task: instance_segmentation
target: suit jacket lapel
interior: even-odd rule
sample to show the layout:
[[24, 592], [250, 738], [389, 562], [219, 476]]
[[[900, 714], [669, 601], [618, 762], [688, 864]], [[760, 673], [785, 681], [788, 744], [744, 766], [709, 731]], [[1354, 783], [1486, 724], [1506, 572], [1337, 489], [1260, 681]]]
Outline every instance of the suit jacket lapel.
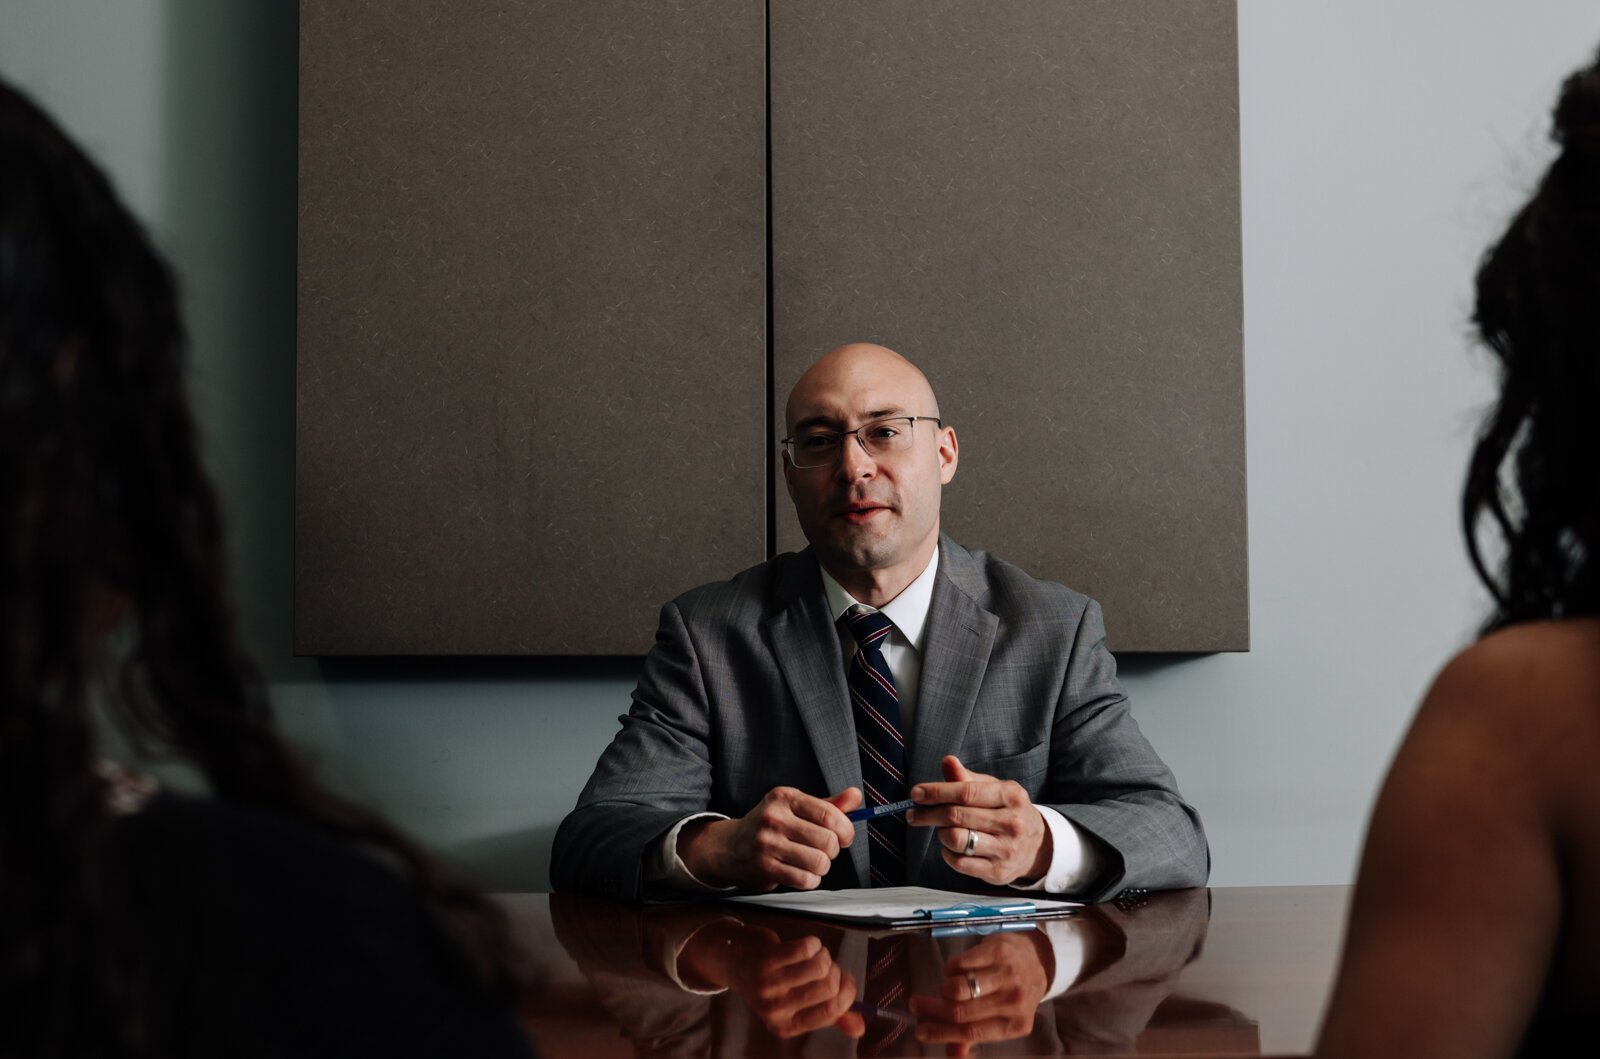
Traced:
[[[860, 763], [838, 637], [822, 587], [815, 557], [808, 548], [789, 562], [778, 585], [781, 609], [766, 622], [766, 639], [797, 707], [828, 790], [810, 793], [826, 796], [851, 786], [861, 787]], [[869, 859], [864, 833], [849, 847], [858, 880], [867, 880]]]
[[[940, 569], [935, 582], [921, 653], [922, 659], [911, 744], [910, 783], [943, 780], [939, 759], [960, 747], [971, 719], [998, 628], [998, 618], [973, 601], [982, 581], [969, 552], [943, 535], [940, 541]], [[932, 828], [911, 828], [908, 840], [908, 862], [915, 870], [923, 863], [933, 836]]]

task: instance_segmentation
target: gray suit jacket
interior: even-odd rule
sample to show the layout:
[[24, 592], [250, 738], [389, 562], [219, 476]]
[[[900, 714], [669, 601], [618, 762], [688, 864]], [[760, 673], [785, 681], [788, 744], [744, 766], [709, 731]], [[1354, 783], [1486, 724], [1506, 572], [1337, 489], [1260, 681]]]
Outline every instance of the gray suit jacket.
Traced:
[[[652, 842], [687, 814], [708, 810], [741, 817], [775, 786], [788, 785], [820, 796], [862, 784], [841, 646], [827, 606], [816, 558], [809, 550], [780, 555], [725, 582], [700, 587], [666, 605], [628, 715], [555, 838], [551, 869], [554, 888], [635, 900], [646, 896], [644, 857]], [[954, 752], [968, 768], [1019, 782], [1037, 804], [1049, 804], [1099, 842], [1109, 865], [1086, 898], [1100, 900], [1127, 887], [1178, 888], [1203, 885], [1210, 860], [1198, 814], [1181, 799], [1172, 775], [1137, 728], [1115, 673], [1096, 602], [944, 537], [924, 640], [915, 722], [908, 741], [909, 783], [941, 780], [940, 757]], [[911, 828], [908, 851], [909, 883], [954, 889], [982, 885], [945, 865], [929, 828]], [[865, 885], [869, 845], [858, 838], [836, 861], [822, 884], [829, 889]]]

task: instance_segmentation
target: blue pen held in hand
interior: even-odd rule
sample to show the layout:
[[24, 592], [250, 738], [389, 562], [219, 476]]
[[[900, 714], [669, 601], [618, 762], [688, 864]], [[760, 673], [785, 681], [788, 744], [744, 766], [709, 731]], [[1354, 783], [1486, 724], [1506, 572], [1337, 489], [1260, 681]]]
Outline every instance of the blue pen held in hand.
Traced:
[[914, 808], [916, 803], [909, 799], [856, 809], [846, 813], [847, 819], [855, 823], [859, 823], [885, 816], [903, 813], [910, 809]]

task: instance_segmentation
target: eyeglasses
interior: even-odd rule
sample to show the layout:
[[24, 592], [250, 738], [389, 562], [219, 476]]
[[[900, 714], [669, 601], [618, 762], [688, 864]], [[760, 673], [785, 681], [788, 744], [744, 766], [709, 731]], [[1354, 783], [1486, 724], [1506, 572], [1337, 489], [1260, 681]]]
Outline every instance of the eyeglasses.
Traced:
[[845, 439], [853, 436], [870, 457], [880, 458], [908, 450], [914, 443], [914, 424], [919, 421], [930, 421], [942, 427], [942, 419], [930, 416], [895, 416], [874, 420], [849, 431], [807, 429], [781, 441], [793, 468], [804, 469], [828, 466], [840, 458]]

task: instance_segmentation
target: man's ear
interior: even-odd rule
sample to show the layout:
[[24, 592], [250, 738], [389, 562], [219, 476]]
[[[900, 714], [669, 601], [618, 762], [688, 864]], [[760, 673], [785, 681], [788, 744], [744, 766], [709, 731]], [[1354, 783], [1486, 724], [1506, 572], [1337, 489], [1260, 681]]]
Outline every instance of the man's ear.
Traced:
[[955, 475], [959, 460], [959, 450], [957, 438], [953, 427], [945, 426], [940, 429], [939, 435], [938, 456], [940, 464], [940, 476], [941, 484], [948, 484]]

